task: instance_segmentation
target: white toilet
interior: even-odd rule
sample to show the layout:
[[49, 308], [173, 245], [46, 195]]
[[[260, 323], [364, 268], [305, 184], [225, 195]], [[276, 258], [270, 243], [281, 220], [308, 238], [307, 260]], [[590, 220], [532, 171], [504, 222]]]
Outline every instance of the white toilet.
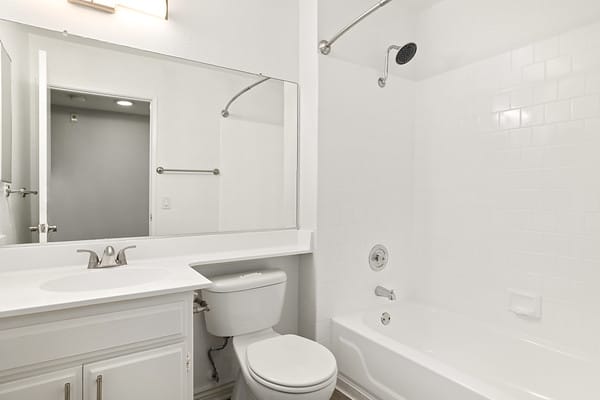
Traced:
[[272, 329], [280, 320], [286, 287], [287, 276], [284, 271], [274, 270], [222, 276], [211, 278], [215, 286], [203, 290], [203, 298], [208, 304], [210, 311], [205, 313], [207, 331], [213, 335], [223, 337], [233, 337], [233, 347], [238, 360], [241, 372], [236, 383], [232, 400], [329, 400], [336, 386], [337, 372], [336, 360], [329, 350], [316, 342], [294, 335], [280, 335]]

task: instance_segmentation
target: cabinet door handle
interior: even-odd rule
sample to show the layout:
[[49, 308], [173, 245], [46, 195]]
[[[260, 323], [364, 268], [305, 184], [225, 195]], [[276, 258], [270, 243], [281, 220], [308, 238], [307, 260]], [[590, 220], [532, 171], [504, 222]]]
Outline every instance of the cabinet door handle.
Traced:
[[70, 400], [71, 385], [70, 383], [66, 383], [64, 386], [64, 399], [66, 400]]
[[97, 400], [102, 400], [102, 387], [103, 379], [102, 375], [98, 375], [96, 379], [97, 387]]

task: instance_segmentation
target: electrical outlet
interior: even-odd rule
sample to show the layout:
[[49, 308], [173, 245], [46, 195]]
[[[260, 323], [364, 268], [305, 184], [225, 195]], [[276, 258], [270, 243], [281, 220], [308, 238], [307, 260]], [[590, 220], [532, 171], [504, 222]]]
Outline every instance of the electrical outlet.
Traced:
[[166, 210], [171, 209], [171, 201], [169, 197], [163, 197], [161, 200], [161, 208]]

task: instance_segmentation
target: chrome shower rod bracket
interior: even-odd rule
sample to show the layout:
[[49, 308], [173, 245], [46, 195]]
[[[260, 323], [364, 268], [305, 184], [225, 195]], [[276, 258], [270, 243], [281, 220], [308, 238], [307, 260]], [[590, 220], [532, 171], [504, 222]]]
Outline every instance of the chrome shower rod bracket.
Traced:
[[377, 10], [382, 7], [391, 2], [393, 0], [381, 0], [379, 2], [349, 24], [347, 25], [329, 40], [324, 40], [320, 41], [319, 45], [319, 49], [322, 54], [326, 55], [330, 54], [331, 50], [331, 46], [342, 36], [350, 30], [364, 19]]

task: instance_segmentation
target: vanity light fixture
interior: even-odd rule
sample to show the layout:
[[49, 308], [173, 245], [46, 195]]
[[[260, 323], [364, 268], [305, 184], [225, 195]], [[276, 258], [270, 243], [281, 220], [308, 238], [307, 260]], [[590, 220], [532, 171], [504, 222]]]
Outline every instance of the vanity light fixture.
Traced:
[[115, 13], [115, 0], [67, 0], [71, 3], [85, 6], [90, 7], [97, 10], [109, 13]]
[[168, 20], [168, 0], [115, 0], [117, 5], [147, 14], [158, 17]]
[[134, 103], [132, 101], [126, 100], [118, 100], [114, 102], [121, 107], [129, 107], [133, 106]]
[[117, 7], [122, 7], [154, 16], [166, 19], [168, 19], [168, 0], [67, 0], [71, 3], [85, 6], [109, 13], [115, 13]]

